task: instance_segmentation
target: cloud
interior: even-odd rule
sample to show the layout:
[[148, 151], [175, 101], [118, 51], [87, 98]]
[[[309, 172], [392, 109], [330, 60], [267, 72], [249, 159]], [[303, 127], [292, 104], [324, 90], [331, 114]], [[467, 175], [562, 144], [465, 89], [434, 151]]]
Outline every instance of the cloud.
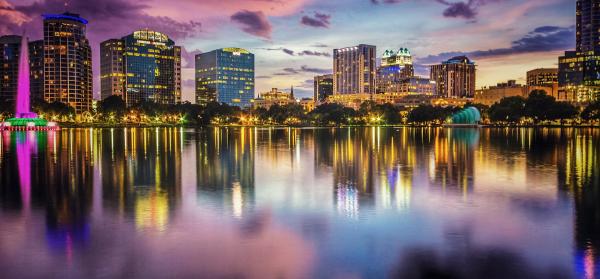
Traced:
[[[469, 0], [465, 1], [453, 2], [446, 0], [432, 0], [439, 3], [444, 5], [448, 7], [443, 11], [443, 17], [454, 18], [462, 18], [472, 20], [476, 18], [478, 9], [482, 6], [490, 3], [507, 1], [509, 0]], [[396, 4], [406, 2], [405, 0], [369, 0], [373, 4]]]
[[485, 50], [480, 50], [468, 52], [447, 52], [416, 59], [416, 62], [422, 64], [431, 64], [438, 63], [454, 56], [465, 55], [473, 59], [490, 57], [507, 56], [518, 54], [540, 52], [554, 51], [572, 49], [574, 46], [575, 30], [574, 26], [569, 27], [547, 26], [541, 26], [528, 33], [521, 38], [512, 42], [510, 47]]
[[290, 67], [282, 69], [282, 71], [274, 74], [274, 75], [279, 76], [295, 75], [304, 73], [321, 74], [325, 74], [330, 73], [333, 71], [330, 69], [326, 69], [309, 67], [309, 66], [304, 65], [299, 68], [292, 68]]
[[267, 39], [270, 39], [272, 30], [272, 26], [264, 13], [260, 11], [255, 11], [243, 10], [234, 14], [230, 17], [231, 21], [235, 22], [241, 26], [242, 31], [260, 37]]
[[315, 12], [313, 17], [307, 16], [303, 16], [301, 19], [301, 24], [312, 27], [321, 28], [329, 28], [330, 24], [331, 15], [317, 12]]
[[184, 47], [181, 48], [182, 66], [184, 68], [195, 68], [195, 56], [202, 53], [203, 52], [197, 49], [192, 51], [189, 51]]
[[460, 17], [467, 19], [474, 19], [477, 13], [471, 3], [474, 1], [470, 1], [467, 3], [463, 2], [449, 3], [445, 1], [440, 1], [440, 3], [443, 3], [449, 6], [445, 9], [443, 13], [444, 16], [447, 17], [457, 18]]
[[281, 50], [285, 53], [289, 55], [293, 55], [292, 56], [294, 55], [294, 51], [286, 48], [282, 48]]
[[279, 48], [263, 48], [261, 49], [272, 51], [281, 51], [288, 55], [293, 56], [297, 56], [295, 55], [302, 56], [308, 56], [327, 57], [331, 57], [331, 54], [327, 52], [322, 52], [309, 50], [305, 50], [299, 51], [297, 52], [291, 49], [281, 47]]
[[315, 51], [305, 50], [301, 52], [297, 55], [304, 56], [302, 55], [311, 56], [316, 56], [331, 57], [331, 54], [326, 52], [321, 52]]

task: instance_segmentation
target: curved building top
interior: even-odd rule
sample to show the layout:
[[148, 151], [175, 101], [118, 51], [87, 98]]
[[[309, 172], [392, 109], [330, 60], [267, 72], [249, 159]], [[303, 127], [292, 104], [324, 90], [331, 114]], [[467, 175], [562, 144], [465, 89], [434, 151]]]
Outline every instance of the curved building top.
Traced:
[[70, 12], [66, 12], [62, 14], [44, 14], [42, 15], [44, 20], [68, 20], [78, 22], [84, 24], [88, 24], [88, 21], [80, 16], [79, 14], [69, 13]]

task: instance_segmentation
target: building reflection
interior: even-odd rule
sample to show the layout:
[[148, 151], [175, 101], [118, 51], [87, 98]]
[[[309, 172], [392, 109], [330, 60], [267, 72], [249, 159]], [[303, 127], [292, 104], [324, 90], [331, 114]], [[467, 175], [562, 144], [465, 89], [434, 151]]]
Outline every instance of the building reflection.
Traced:
[[418, 148], [413, 144], [414, 138], [413, 129], [391, 129], [372, 127], [367, 129], [358, 128], [324, 129], [315, 131], [315, 166], [331, 168], [333, 173], [334, 202], [339, 212], [350, 217], [357, 217], [361, 208], [391, 208], [401, 210], [409, 208], [418, 158]]
[[255, 179], [254, 166], [257, 132], [255, 128], [209, 128], [197, 131], [197, 160], [197, 176], [199, 203], [207, 203], [218, 208], [220, 212], [239, 218], [245, 215], [249, 209], [253, 208], [255, 201]]
[[432, 172], [432, 180], [444, 190], [453, 190], [464, 194], [465, 195], [469, 193], [473, 190], [473, 185], [475, 154], [479, 141], [479, 129], [471, 128], [447, 128], [437, 130], [434, 136], [434, 152], [430, 171]]
[[103, 201], [106, 206], [115, 210], [123, 216], [133, 219], [137, 229], [150, 229], [165, 230], [172, 215], [181, 200], [181, 167], [182, 134], [179, 128], [144, 128], [142, 129], [104, 129], [95, 131], [100, 152], [96, 161], [103, 172], [100, 176], [103, 194]]
[[567, 130], [558, 135], [562, 143], [557, 145], [561, 150], [556, 153], [564, 155], [557, 157], [559, 188], [572, 197], [574, 212], [574, 222], [576, 251], [575, 256], [576, 270], [582, 278], [596, 278], [600, 272], [600, 163], [600, 132], [596, 129]]

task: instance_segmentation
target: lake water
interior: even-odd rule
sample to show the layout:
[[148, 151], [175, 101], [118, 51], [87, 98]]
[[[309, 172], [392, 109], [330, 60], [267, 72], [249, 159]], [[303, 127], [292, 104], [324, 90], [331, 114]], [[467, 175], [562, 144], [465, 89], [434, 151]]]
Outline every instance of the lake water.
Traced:
[[459, 129], [437, 128], [369, 128], [309, 129], [211, 128], [207, 129], [151, 128], [147, 129], [65, 129], [55, 132], [0, 132], [0, 278], [436, 278], [600, 278], [600, 129]]

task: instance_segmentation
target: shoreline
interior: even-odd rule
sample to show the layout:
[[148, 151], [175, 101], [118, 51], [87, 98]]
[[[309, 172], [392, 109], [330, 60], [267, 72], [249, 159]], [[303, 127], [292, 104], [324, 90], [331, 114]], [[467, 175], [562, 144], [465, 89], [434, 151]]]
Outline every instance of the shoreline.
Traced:
[[600, 128], [600, 124], [559, 125], [555, 124], [543, 124], [535, 125], [531, 124], [525, 125], [514, 125], [492, 124], [479, 125], [475, 127], [457, 126], [446, 126], [442, 124], [421, 125], [415, 124], [380, 125], [328, 125], [324, 126], [314, 125], [239, 125], [235, 124], [225, 125], [197, 125], [175, 124], [91, 124], [59, 123], [59, 127], [68, 129], [79, 128], [97, 128], [101, 129], [120, 128], [212, 128], [216, 127], [231, 128], [239, 127], [252, 128], [347, 128], [351, 127], [360, 128], [370, 128], [374, 127], [393, 128], [401, 127], [416, 128], [500, 128]]

